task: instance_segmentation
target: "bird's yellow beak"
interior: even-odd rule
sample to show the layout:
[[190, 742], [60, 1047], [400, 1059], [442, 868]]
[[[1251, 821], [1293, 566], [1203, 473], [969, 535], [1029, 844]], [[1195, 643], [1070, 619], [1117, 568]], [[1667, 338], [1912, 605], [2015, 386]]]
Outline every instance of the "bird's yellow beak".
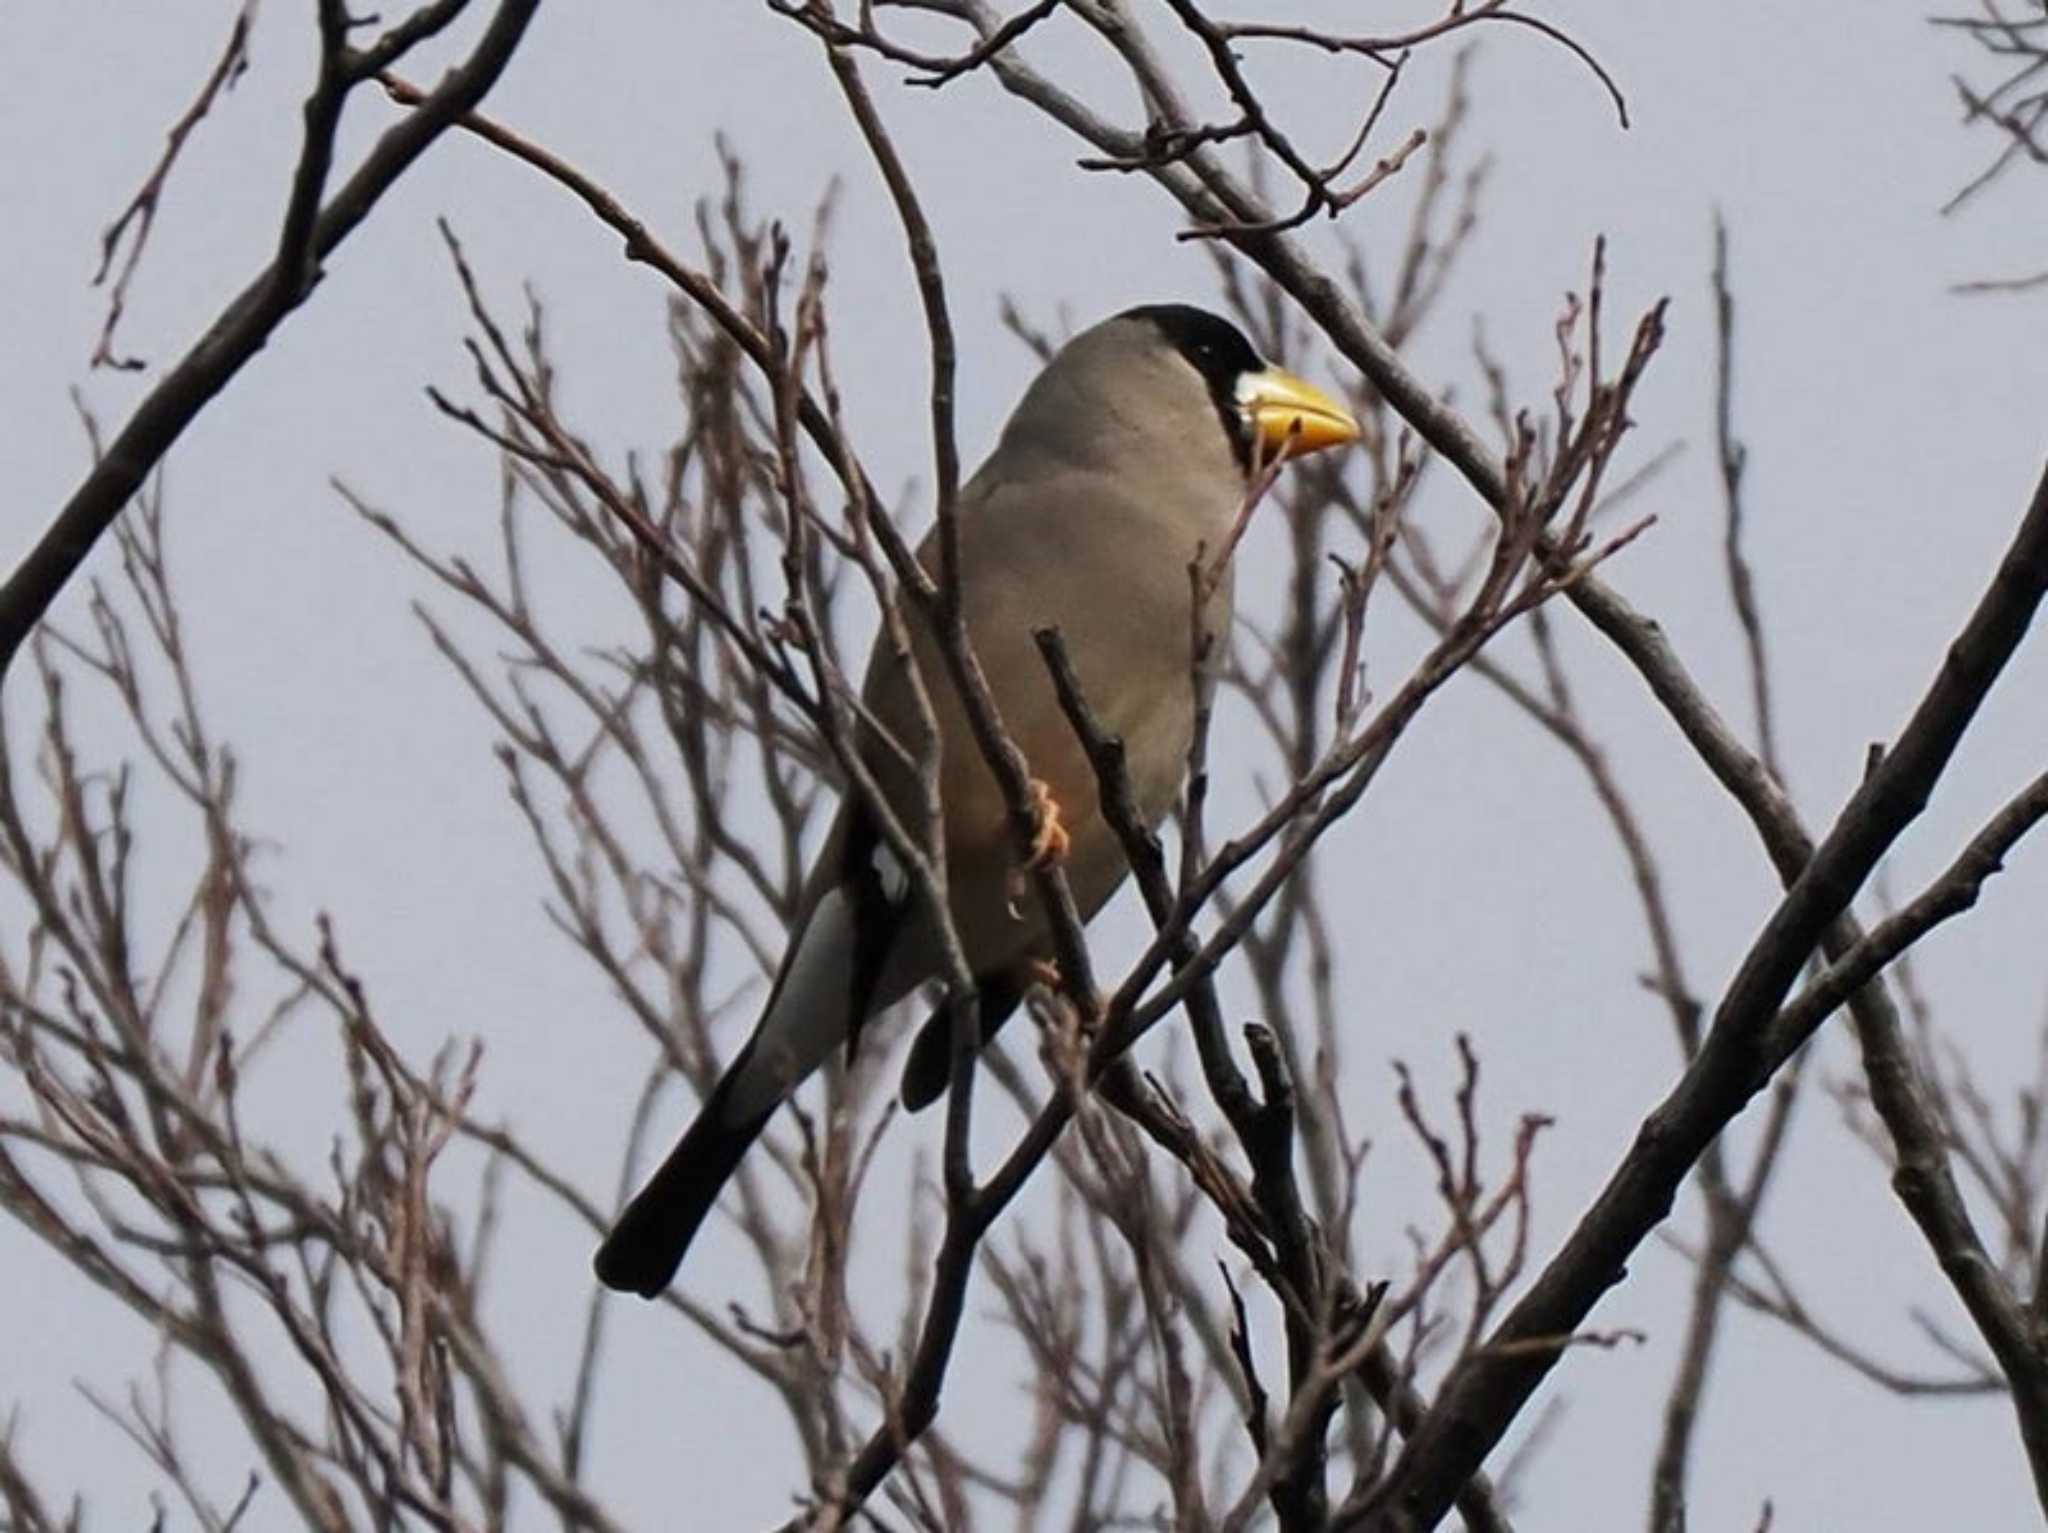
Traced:
[[1332, 397], [1303, 379], [1271, 365], [1258, 372], [1245, 374], [1238, 383], [1237, 397], [1257, 436], [1263, 453], [1270, 457], [1286, 450], [1289, 456], [1298, 456], [1351, 443], [1361, 436], [1360, 428], [1350, 413]]

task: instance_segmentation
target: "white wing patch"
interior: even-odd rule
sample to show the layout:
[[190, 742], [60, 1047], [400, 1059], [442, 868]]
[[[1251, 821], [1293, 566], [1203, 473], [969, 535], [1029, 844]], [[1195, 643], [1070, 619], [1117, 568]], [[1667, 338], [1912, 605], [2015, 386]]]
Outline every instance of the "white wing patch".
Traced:
[[900, 860], [885, 840], [878, 840], [872, 855], [871, 862], [885, 899], [893, 905], [901, 902], [908, 890], [910, 879]]

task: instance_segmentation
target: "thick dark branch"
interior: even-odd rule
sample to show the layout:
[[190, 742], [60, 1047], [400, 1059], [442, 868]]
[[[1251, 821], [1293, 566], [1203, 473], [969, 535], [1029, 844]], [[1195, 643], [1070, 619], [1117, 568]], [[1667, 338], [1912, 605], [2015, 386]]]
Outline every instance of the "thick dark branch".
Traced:
[[1946, 871], [1913, 900], [1841, 954], [1779, 1013], [1764, 1038], [1763, 1051], [1774, 1066], [1790, 1058], [1822, 1021], [1937, 926], [1975, 906], [1985, 881], [2003, 869], [2003, 857], [2048, 814], [2048, 773], [2025, 787], [1974, 837]]
[[[1562, 1353], [1558, 1342], [1576, 1332], [1602, 1294], [1621, 1279], [1634, 1250], [1668, 1213], [1679, 1186], [1707, 1145], [1763, 1086], [1796, 1038], [1771, 1033], [1770, 1024], [1803, 963], [1839, 919], [1884, 852], [1925, 805], [1956, 744], [2024, 635], [2048, 587], [2048, 475], [2044, 475], [2006, 557], [1894, 748], [1869, 775], [1756, 939], [1721, 1002], [1698, 1058], [1640, 1129], [1636, 1142], [1566, 1242], [1483, 1349], [1460, 1366], [1365, 1514], [1345, 1525], [1397, 1530], [1433, 1527]], [[1935, 1247], [1954, 1281], [1960, 1267], [1996, 1272], [1964, 1218], [1959, 1228], [1945, 1223]], [[2019, 1402], [2031, 1456], [2048, 1414]], [[1953, 1192], [1944, 1157], [1910, 1170]], [[2048, 1487], [2048, 1454], [2036, 1460]], [[1945, 1193], [1929, 1192], [1926, 1197], [1949, 1208]]]

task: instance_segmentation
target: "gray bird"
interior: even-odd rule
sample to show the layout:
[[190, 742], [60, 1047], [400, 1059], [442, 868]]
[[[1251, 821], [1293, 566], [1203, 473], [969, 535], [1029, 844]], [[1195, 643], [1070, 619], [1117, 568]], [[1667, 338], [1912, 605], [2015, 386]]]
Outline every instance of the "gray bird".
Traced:
[[[1356, 440], [1357, 424], [1329, 395], [1265, 362], [1232, 323], [1194, 307], [1164, 305], [1131, 309], [1074, 337], [1033, 380], [986, 462], [960, 492], [957, 510], [962, 603], [972, 644], [1007, 729], [1025, 755], [1048, 814], [1043, 846], [1060, 857], [1082, 919], [1098, 912], [1128, 872], [1118, 838], [1101, 813], [1095, 775], [1060, 707], [1032, 632], [1049, 624], [1061, 630], [1085, 696], [1106, 729], [1122, 737], [1139, 810], [1154, 825], [1177, 800], [1193, 728], [1190, 560], [1223, 549], [1258, 465]], [[722, 1076], [683, 1137], [618, 1220], [595, 1258], [596, 1275], [609, 1287], [653, 1297], [665, 1290], [721, 1189], [778, 1107], [838, 1046], [852, 1047], [865, 1020], [940, 973], [933, 925], [858, 794], [849, 793], [806, 884], [788, 950], [753, 1035]], [[1013, 898], [1017, 861], [1004, 798], [978, 747], [930, 633], [906, 610], [913, 652], [939, 725], [940, 797], [951, 917], [978, 987], [984, 1040], [1009, 1015], [1052, 949], [1037, 901]], [[888, 644], [875, 645], [862, 692], [873, 719], [909, 752], [920, 722], [911, 681]], [[902, 1100], [914, 1111], [941, 1096], [949, 1080], [950, 1037], [943, 1008], [914, 1041], [904, 1073]], [[923, 824], [915, 776], [900, 752], [871, 737], [860, 748], [887, 802], [914, 836]], [[1228, 571], [1200, 615], [1212, 636], [1231, 621]], [[936, 534], [920, 546], [920, 562], [937, 571]]]

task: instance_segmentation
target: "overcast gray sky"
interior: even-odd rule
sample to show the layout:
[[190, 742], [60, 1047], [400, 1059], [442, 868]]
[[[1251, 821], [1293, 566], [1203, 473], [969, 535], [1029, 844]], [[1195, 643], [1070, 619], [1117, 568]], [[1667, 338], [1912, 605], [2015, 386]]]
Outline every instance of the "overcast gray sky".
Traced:
[[[1711, 433], [1710, 215], [1726, 210], [1740, 312], [1738, 426], [1749, 447], [1753, 556], [1775, 641], [1788, 772], [1809, 823], [1822, 824], [1932, 671], [2017, 518], [2048, 445], [2048, 299], [1953, 297], [1949, 283], [2048, 265], [2040, 180], [2015, 179], [1955, 219], [1936, 211], [1990, 148], [1961, 130], [1949, 73], [1976, 61], [1907, 5], [1557, 2], [1540, 7], [1596, 52], [1629, 97], [1631, 130], [1576, 61], [1518, 28], [1489, 35], [1476, 68], [1474, 140], [1497, 158], [1477, 240], [1438, 323], [1409, 347], [1421, 373], [1475, 397], [1470, 316], [1531, 397], [1548, 385], [1553, 316], [1606, 233], [1616, 317], [1669, 293], [1671, 340], [1637, 402], [1636, 459], [1675, 439], [1688, 448], [1643, 503], [1660, 521], [1610, 571], [1732, 715], [1746, 718], [1739, 646], [1720, 587]], [[660, 285], [556, 191], [476, 144], [445, 140], [333, 262], [322, 289], [179, 445], [167, 464], [174, 554], [213, 720], [243, 755], [249, 820], [281, 843], [269, 871], [289, 920], [332, 911], [391, 1028], [421, 1054], [447, 1034], [488, 1039], [481, 1109], [527, 1127], [591, 1191], [609, 1189], [642, 1057], [624, 1057], [603, 984], [545, 926], [540, 876], [489, 755], [489, 733], [406, 613], [423, 581], [342, 507], [327, 482], [339, 474], [439, 548], [484, 549], [495, 513], [496, 465], [426, 405], [423, 384], [464, 388], [463, 315], [432, 221], [446, 214], [500, 297], [529, 280], [550, 304], [572, 411], [611, 449], [658, 444], [673, 421]], [[1423, 1170], [1392, 1147], [1390, 1058], [1441, 1081], [1454, 1029], [1473, 1033], [1486, 1059], [1493, 1122], [1536, 1108], [1560, 1119], [1538, 1161], [1539, 1250], [1555, 1242], [1676, 1071], [1668, 1024], [1635, 982], [1646, 947], [1611, 839], [1570, 763], [1471, 681], [1442, 697], [1335, 842], [1356, 916], [1343, 983], [1360, 1025], [1347, 1104], [1390, 1145], [1371, 1185], [1394, 1208], [1426, 1198]], [[15, 63], [0, 103], [0, 407], [9, 559], [63, 501], [87, 457], [68, 389], [115, 422], [260, 263], [282, 202], [311, 51], [301, 6], [265, 9], [250, 72], [180, 165], [122, 333], [149, 373], [87, 373], [104, 299], [88, 286], [98, 241], [218, 51], [232, 5], [100, 6], [18, 0], [0, 8], [0, 54]], [[691, 200], [716, 190], [715, 132], [751, 163], [754, 205], [799, 225], [832, 177], [846, 183], [834, 254], [835, 338], [857, 438], [885, 484], [922, 472], [924, 361], [901, 244], [812, 44], [765, 8], [618, 1], [545, 9], [490, 109], [584, 167], [686, 246]], [[998, 296], [1081, 323], [1138, 301], [1209, 298], [1211, 274], [1150, 186], [1074, 171], [1078, 147], [976, 78], [937, 94], [882, 88], [938, 233], [963, 344], [961, 445], [983, 451], [1032, 366], [995, 321]], [[1785, 1333], [1736, 1315], [1698, 1443], [1694, 1528], [1750, 1528], [1768, 1496], [1783, 1527], [2030, 1527], [2033, 1503], [2005, 1402], [1921, 1404], [1884, 1397]], [[732, 1442], [727, 1473], [689, 1477], [704, 1526], [762, 1523], [800, 1486], [777, 1408], [665, 1315], [635, 1304], [619, 1317], [594, 1472], [621, 1509], [663, 1527], [681, 1443]], [[52, 1487], [86, 1490], [101, 1527], [140, 1526], [149, 1475], [71, 1382], [116, 1395], [146, 1366], [148, 1339], [8, 1226], [0, 1263], [26, 1280], [0, 1318], [0, 1407], [21, 1407], [21, 1445]], [[1715, 990], [1767, 911], [1773, 883], [1751, 835], [1621, 665], [1566, 619], [1583, 694], [1650, 821], [1699, 985]], [[1654, 1246], [1594, 1322], [1645, 1330], [1646, 1346], [1574, 1356], [1546, 1388], [1569, 1406], [1525, 1486], [1527, 1530], [1636, 1526], [1690, 1273]], [[1765, 1225], [1819, 1303], [1901, 1365], [1939, 1367], [1904, 1319], [1909, 1304], [1961, 1319], [1875, 1167], [1814, 1098]], [[2029, 1061], [2048, 980], [2048, 855], [2026, 847], [1974, 916], [1926, 946], [1923, 979], [1991, 1082]], [[2048, 755], [2048, 650], [2016, 663], [1893, 872], [1910, 889]], [[558, 1398], [572, 1361], [588, 1238], [539, 1214], [520, 1227], [497, 1299], [531, 1337], [518, 1364], [536, 1399]], [[1301, 120], [1341, 136], [1359, 106], [1359, 74], [1303, 62], [1270, 71]], [[215, 1414], [189, 1450], [225, 1493], [253, 1456]], [[297, 1143], [317, 1156], [342, 1102], [331, 1081], [305, 1079]], [[1418, 58], [1396, 128], [1430, 119], [1450, 54]], [[1073, 27], [1034, 34], [1033, 58], [1104, 78]], [[1399, 185], [1348, 220], [1379, 249], [1399, 238]], [[1254, 529], [1239, 583], [1251, 605], [1280, 553], [1273, 529]], [[714, 1299], [742, 1278], [715, 1242], [683, 1280]], [[948, 1396], [965, 1419], [1013, 1408], [998, 1383]], [[1451, 520], [1472, 515], [1446, 474], [1421, 508]], [[1139, 928], [1121, 903], [1099, 947], [1127, 953]], [[5, 701], [17, 739], [32, 719], [19, 677]], [[351, 114], [353, 150], [384, 115], [367, 99]], [[562, 569], [558, 600], [608, 592]], [[1366, 1258], [1403, 1255], [1391, 1222]]]

